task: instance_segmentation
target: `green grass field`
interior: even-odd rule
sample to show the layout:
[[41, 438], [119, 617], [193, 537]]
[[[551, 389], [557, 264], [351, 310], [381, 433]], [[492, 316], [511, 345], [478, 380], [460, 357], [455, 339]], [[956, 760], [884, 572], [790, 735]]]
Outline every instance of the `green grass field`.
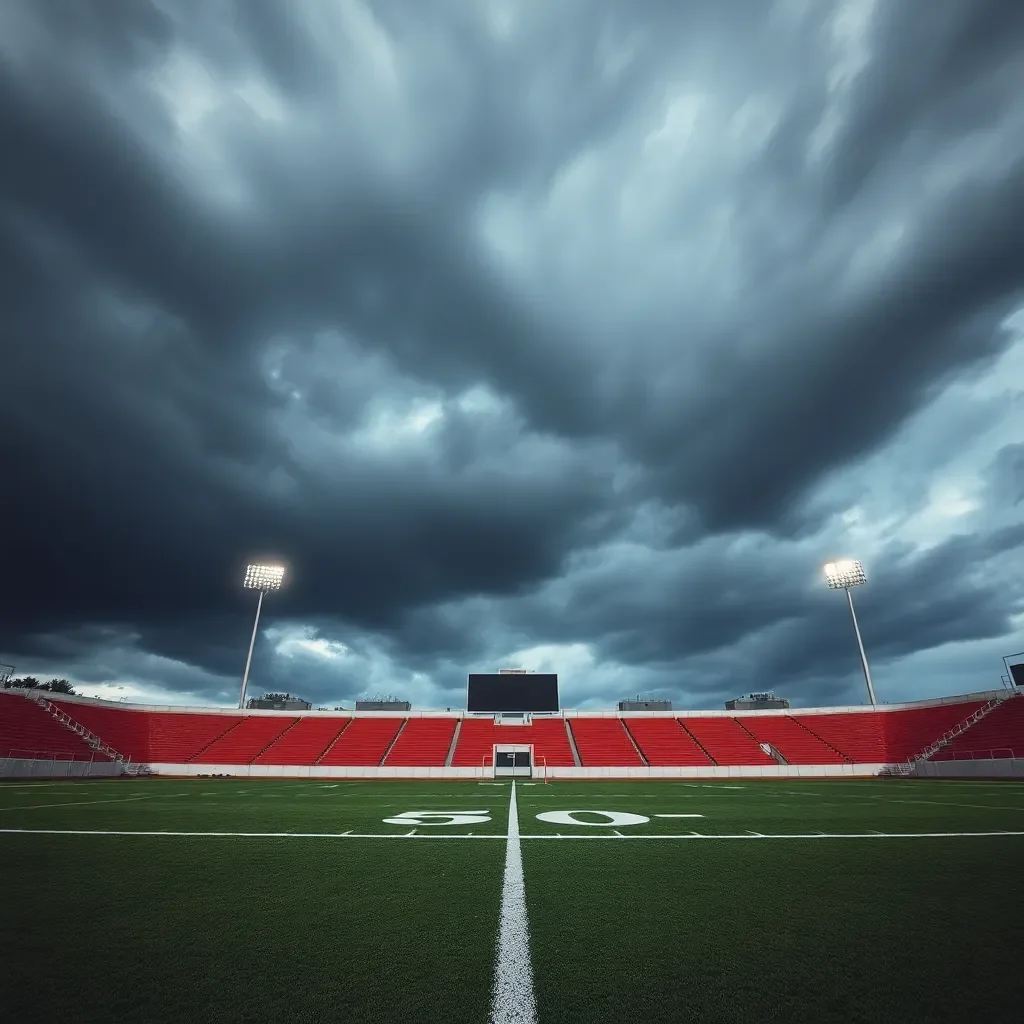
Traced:
[[[149, 779], [0, 784], [0, 936], [6, 959], [0, 974], [0, 1007], [12, 1022], [205, 1021], [486, 1022], [490, 1016], [511, 796], [510, 784]], [[1018, 1020], [1024, 1001], [1024, 783], [894, 780], [516, 784], [537, 1021], [558, 1022], [977, 1022]], [[475, 820], [416, 817], [410, 812], [453, 812]], [[538, 816], [580, 811], [561, 822]], [[631, 814], [626, 821], [592, 812]]]

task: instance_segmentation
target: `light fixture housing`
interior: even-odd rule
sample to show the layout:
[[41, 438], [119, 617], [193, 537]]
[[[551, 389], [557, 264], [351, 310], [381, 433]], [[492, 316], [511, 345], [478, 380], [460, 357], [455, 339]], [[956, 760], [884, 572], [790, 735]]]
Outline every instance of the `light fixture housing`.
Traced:
[[848, 559], [827, 563], [824, 567], [825, 578], [830, 589], [845, 589], [866, 583], [866, 577], [861, 561]]
[[249, 564], [247, 568], [243, 584], [245, 588], [258, 590], [264, 592], [275, 591], [281, 588], [285, 571], [284, 567], [275, 565]]

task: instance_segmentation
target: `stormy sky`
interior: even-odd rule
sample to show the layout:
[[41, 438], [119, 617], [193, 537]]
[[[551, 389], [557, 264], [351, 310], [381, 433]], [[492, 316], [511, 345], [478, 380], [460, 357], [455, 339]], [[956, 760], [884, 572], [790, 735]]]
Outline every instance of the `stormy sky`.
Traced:
[[1003, 656], [1024, 649], [1024, 7], [998, 0], [732, 0], [5, 0], [0, 6], [0, 546], [0, 658], [24, 674], [69, 676], [83, 693], [177, 704], [235, 702], [256, 600], [239, 586], [247, 560], [283, 560], [287, 587], [266, 602], [250, 688], [296, 692], [322, 707], [392, 693], [423, 707], [464, 706], [466, 672], [514, 667], [559, 671], [565, 707], [609, 707], [626, 695], [669, 696], [678, 708], [705, 708], [754, 689], [773, 689], [800, 705], [863, 702], [864, 687], [844, 596], [824, 587], [823, 561], [860, 557], [870, 580], [855, 596], [880, 701], [998, 688]]

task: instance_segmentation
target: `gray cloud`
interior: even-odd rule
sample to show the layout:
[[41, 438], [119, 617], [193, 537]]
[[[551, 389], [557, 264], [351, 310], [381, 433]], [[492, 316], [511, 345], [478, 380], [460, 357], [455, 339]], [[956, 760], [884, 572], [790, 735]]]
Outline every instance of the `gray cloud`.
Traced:
[[457, 704], [466, 670], [518, 659], [562, 671], [568, 700], [585, 705], [648, 689], [693, 706], [771, 684], [806, 702], [859, 697], [847, 625], [815, 577], [822, 560], [847, 551], [870, 564], [864, 624], [895, 694], [918, 694], [900, 667], [942, 645], [976, 645], [978, 667], [1021, 629], [1020, 472], [1024, 279], [1024, 117], [1016, 97], [1024, 22], [1012, 4], [941, 0], [925, 23], [902, 4], [505, 3], [96, 3], [8, 3], [0, 13], [0, 299], [0, 441], [11, 561], [0, 606], [0, 645], [7, 660], [91, 682], [134, 676], [142, 693], [229, 702], [248, 627], [236, 576], [247, 557], [280, 557], [290, 565], [290, 587], [275, 597], [257, 657], [258, 679], [326, 701], [403, 688], [422, 703]]

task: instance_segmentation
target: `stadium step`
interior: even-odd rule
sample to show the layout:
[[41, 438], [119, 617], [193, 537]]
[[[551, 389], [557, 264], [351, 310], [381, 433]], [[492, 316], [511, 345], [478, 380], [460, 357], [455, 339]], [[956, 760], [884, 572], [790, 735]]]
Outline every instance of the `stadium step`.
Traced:
[[83, 725], [75, 720], [63, 710], [45, 698], [39, 696], [32, 698], [60, 724], [82, 737], [90, 748], [109, 757], [111, 761], [126, 764], [128, 759]]
[[349, 726], [355, 719], [351, 717], [346, 720], [332, 740], [328, 744], [318, 757], [314, 760], [314, 765], [320, 764], [345, 732]]
[[565, 718], [564, 721], [566, 732], [576, 768], [582, 767], [582, 762], [578, 751], [573, 733], [571, 728], [569, 719]]
[[378, 763], [378, 767], [384, 765], [387, 757], [409, 722], [409, 718], [404, 718], [401, 724], [382, 755]]
[[710, 753], [707, 749], [700, 741], [685, 725], [682, 721], [677, 718], [676, 720], [680, 727], [703, 752], [711, 764], [717, 766], [719, 763]]
[[815, 732], [802, 721], [792, 716], [786, 716], [816, 739], [831, 749], [838, 755], [848, 762], [853, 763], [853, 758], [837, 748]]
[[1012, 698], [1013, 694], [1008, 693], [1004, 696], [997, 696], [990, 700], [964, 720], [958, 723], [918, 754], [911, 758], [909, 763], [928, 760], [960, 735], [982, 720], [1006, 700]]
[[198, 750], [195, 754], [187, 758], [187, 762], [194, 762], [198, 761], [203, 753], [230, 733], [241, 725], [244, 719], [240, 717], [237, 721], [233, 722], [230, 726], [217, 736]]
[[620, 720], [625, 731], [642, 762], [644, 766], [650, 767], [650, 763], [631, 732], [625, 719], [620, 719]]
[[271, 739], [248, 763], [253, 765], [261, 757], [276, 743], [298, 725], [303, 720], [297, 717], [289, 726], [276, 736]]
[[461, 716], [457, 721], [449, 749], [446, 756], [445, 763], [446, 768], [451, 767], [459, 737], [463, 720]]

